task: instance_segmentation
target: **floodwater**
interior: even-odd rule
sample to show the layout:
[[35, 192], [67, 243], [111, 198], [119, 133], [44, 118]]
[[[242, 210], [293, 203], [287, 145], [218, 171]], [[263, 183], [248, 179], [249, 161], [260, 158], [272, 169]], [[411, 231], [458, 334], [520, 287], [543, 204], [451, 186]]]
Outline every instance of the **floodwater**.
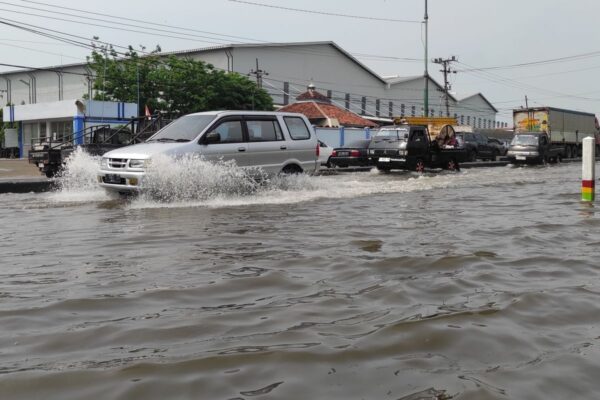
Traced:
[[330, 176], [284, 178], [256, 185], [228, 165], [211, 166], [192, 160], [157, 169], [155, 180], [169, 188], [152, 196], [126, 200], [110, 198], [93, 184], [94, 161], [80, 154], [57, 191], [43, 194], [2, 194], [0, 200], [2, 260], [0, 270], [0, 399], [262, 399], [596, 399], [600, 390], [600, 217], [597, 206], [580, 203], [580, 164], [522, 168], [503, 167], [419, 176], [412, 174], [347, 173]]

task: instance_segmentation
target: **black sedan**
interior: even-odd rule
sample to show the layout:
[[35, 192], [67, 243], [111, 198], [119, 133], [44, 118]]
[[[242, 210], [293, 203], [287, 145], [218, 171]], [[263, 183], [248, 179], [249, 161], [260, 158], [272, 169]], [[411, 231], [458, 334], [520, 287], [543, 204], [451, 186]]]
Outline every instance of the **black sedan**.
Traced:
[[370, 139], [365, 139], [363, 140], [356, 140], [343, 147], [337, 148], [334, 149], [329, 159], [331, 164], [337, 167], [352, 167], [367, 166], [372, 165], [368, 155], [368, 147], [370, 143]]

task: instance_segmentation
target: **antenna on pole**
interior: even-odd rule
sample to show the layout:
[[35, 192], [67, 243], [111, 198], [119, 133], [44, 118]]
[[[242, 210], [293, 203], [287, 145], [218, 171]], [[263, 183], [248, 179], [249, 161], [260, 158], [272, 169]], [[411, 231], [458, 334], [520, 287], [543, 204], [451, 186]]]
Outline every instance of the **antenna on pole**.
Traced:
[[270, 74], [269, 73], [265, 71], [260, 69], [259, 66], [258, 58], [256, 58], [256, 70], [252, 69], [251, 70], [249, 74], [248, 72], [248, 76], [252, 75], [256, 76], [257, 87], [262, 89], [262, 82], [263, 76], [267, 76]]
[[448, 80], [448, 74], [455, 73], [457, 72], [451, 68], [451, 62], [457, 62], [458, 60], [455, 55], [447, 59], [437, 58], [433, 60], [434, 63], [442, 65], [443, 70], [439, 70], [444, 74], [444, 87], [443, 91], [445, 95], [445, 100], [446, 116], [448, 117], [450, 116], [449, 105], [449, 93], [451, 89], [451, 85]]

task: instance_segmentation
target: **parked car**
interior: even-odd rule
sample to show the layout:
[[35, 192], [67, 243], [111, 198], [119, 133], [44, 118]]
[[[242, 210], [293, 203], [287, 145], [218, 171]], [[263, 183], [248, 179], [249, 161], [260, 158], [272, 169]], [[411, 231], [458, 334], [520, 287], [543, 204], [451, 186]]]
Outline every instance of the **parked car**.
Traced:
[[499, 140], [500, 139], [492, 138], [488, 138], [488, 141], [490, 145], [494, 147], [498, 151], [497, 155], [501, 156], [505, 156], [508, 150], [508, 146], [504, 142]]
[[146, 164], [156, 155], [179, 156], [190, 154], [200, 155], [208, 161], [234, 160], [238, 167], [258, 167], [265, 172], [271, 174], [283, 173], [316, 172], [319, 168], [317, 159], [320, 148], [314, 131], [305, 115], [294, 113], [238, 111], [213, 111], [185, 115], [157, 132], [144, 143], [123, 147], [104, 154], [98, 175], [99, 185], [111, 191], [122, 192], [137, 192], [143, 184]]
[[464, 146], [468, 152], [468, 161], [475, 161], [479, 159], [485, 160], [486, 159], [494, 160], [499, 154], [498, 150], [493, 145], [489, 144], [489, 141], [486, 135], [475, 132], [457, 132], [457, 139], [464, 144]]
[[330, 159], [330, 163], [335, 166], [344, 168], [345, 167], [353, 166], [354, 167], [371, 165], [371, 162], [369, 158], [368, 149], [371, 140], [367, 139], [360, 139], [362, 140], [357, 140], [350, 143], [346, 146], [333, 149]]
[[320, 140], [318, 140], [319, 148], [319, 154], [318, 158], [319, 162], [319, 165], [322, 166], [329, 168], [331, 167], [330, 158], [331, 155], [334, 149], [325, 143]]

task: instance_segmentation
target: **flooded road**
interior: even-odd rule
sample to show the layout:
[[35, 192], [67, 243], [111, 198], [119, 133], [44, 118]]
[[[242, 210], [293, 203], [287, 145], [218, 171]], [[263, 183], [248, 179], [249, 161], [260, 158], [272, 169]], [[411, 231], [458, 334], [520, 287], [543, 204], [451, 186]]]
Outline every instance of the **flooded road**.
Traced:
[[[600, 388], [600, 262], [600, 215], [595, 207], [579, 203], [581, 164], [528, 168], [494, 168], [435, 175], [355, 173], [315, 177], [292, 177], [254, 187], [230, 171], [203, 171], [202, 196], [186, 194], [167, 199], [140, 198], [127, 201], [112, 199], [89, 183], [85, 159], [55, 193], [0, 195], [2, 259], [0, 270], [0, 399], [19, 399], [537, 399], [596, 398]], [[175, 183], [182, 172], [172, 168], [164, 180]]]

